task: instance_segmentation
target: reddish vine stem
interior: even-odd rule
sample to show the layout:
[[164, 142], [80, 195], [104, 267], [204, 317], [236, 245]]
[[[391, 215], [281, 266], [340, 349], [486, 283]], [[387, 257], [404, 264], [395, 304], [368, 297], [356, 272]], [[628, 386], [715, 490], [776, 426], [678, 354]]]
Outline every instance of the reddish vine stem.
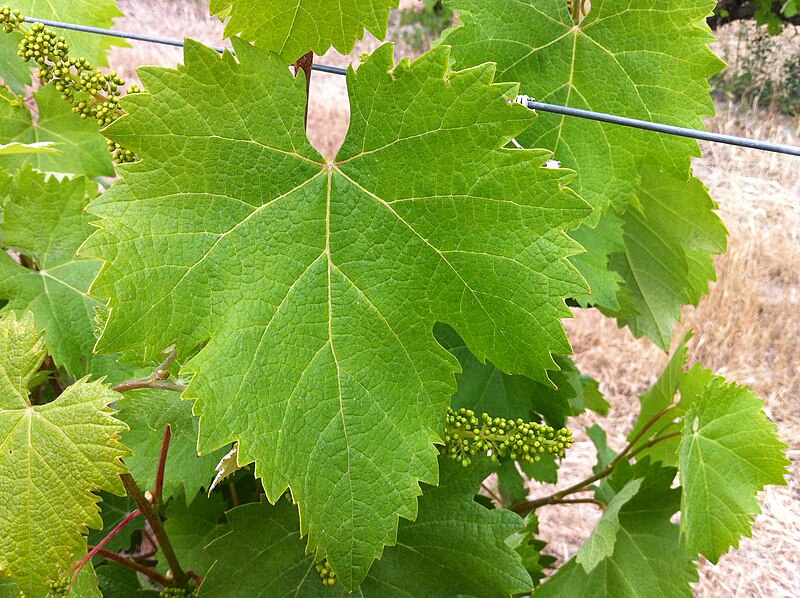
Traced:
[[154, 569], [141, 564], [130, 558], [102, 548], [97, 550], [97, 555], [140, 573], [160, 585], [167, 587], [174, 584], [173, 580], [161, 574]]
[[561, 502], [566, 496], [586, 490], [588, 486], [603, 479], [611, 474], [622, 460], [628, 460], [645, 448], [673, 436], [672, 434], [652, 440], [633, 451], [634, 448], [651, 427], [657, 423], [665, 415], [674, 409], [674, 405], [670, 405], [657, 413], [650, 419], [611, 463], [601, 471], [565, 489], [544, 497], [510, 506], [510, 510], [522, 514], [530, 512], [542, 506]]
[[132, 476], [127, 473], [119, 475], [129, 495], [137, 505], [142, 514], [147, 520], [170, 568], [173, 579], [168, 585], [180, 587], [185, 586], [188, 580], [188, 576], [181, 566], [164, 527], [159, 513], [150, 502], [142, 493]]
[[504, 503], [500, 496], [491, 488], [487, 484], [483, 483], [481, 485], [484, 490], [502, 507], [504, 506]]
[[308, 119], [310, 96], [310, 87], [313, 70], [312, 69], [314, 57], [313, 51], [305, 54], [294, 63], [295, 75], [296, 77], [301, 69], [305, 74], [306, 80], [306, 98], [305, 115], [304, 122], [307, 130], [308, 124]]
[[93, 548], [79, 561], [68, 571], [68, 574], [74, 572], [70, 584], [74, 583], [83, 568], [94, 556], [98, 555], [110, 541], [123, 529], [132, 521], [141, 514], [138, 508], [132, 511]]
[[579, 498], [575, 499], [567, 499], [555, 500], [547, 504], [553, 505], [574, 504], [594, 504], [604, 510], [607, 508], [607, 505], [603, 502], [599, 500], [591, 498]]
[[155, 481], [153, 494], [156, 507], [160, 506], [162, 501], [163, 487], [167, 455], [171, 439], [171, 426], [167, 425], [165, 429], [160, 452]]

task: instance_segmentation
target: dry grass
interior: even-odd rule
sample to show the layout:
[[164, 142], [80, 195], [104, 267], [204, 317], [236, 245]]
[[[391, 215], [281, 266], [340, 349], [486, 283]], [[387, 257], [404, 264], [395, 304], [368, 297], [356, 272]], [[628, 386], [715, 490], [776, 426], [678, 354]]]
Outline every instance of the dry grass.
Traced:
[[[797, 158], [721, 146], [704, 146], [705, 156], [696, 163], [697, 172], [719, 202], [722, 215], [731, 232], [729, 252], [717, 260], [719, 280], [697, 308], [686, 308], [681, 330], [694, 329], [689, 357], [734, 380], [751, 385], [767, 402], [767, 411], [790, 446], [793, 465], [788, 487], [771, 487], [760, 496], [764, 513], [757, 518], [752, 539], [744, 539], [739, 550], [725, 555], [718, 565], [702, 564], [697, 596], [800, 596], [800, 351], [800, 237], [800, 165]], [[614, 408], [603, 424], [610, 433], [610, 445], [620, 448], [638, 410], [637, 396], [655, 380], [667, 357], [646, 341], [639, 341], [596, 312], [583, 312], [566, 324], [581, 369], [597, 378]], [[223, 26], [209, 16], [203, 3], [121, 0], [122, 8], [129, 16], [118, 21], [118, 28], [175, 36], [188, 35], [219, 45]], [[325, 155], [334, 155], [346, 134], [349, 112], [343, 77], [314, 73], [309, 137]], [[552, 552], [564, 560], [571, 556], [592, 529], [598, 515], [593, 507], [557, 506], [541, 510], [542, 529]], [[760, 110], [741, 114], [732, 106], [722, 106], [720, 115], [708, 123], [713, 130], [790, 143], [800, 143], [800, 122]], [[145, 64], [175, 65], [180, 59], [180, 51], [135, 43], [132, 49], [114, 50], [110, 61], [128, 78], [134, 66]], [[587, 476], [594, 461], [594, 451], [586, 436], [579, 435], [562, 471], [562, 486]], [[370, 38], [361, 43], [349, 57], [330, 53], [323, 61], [340, 65], [357, 62], [359, 53], [375, 48], [377, 41]], [[718, 47], [735, 47], [730, 35]], [[593, 422], [589, 416], [581, 418], [576, 427]], [[412, 53], [401, 43], [397, 54]], [[544, 493], [544, 488], [531, 488], [534, 494]], [[406, 0], [409, 5], [419, 4], [419, 0]]]

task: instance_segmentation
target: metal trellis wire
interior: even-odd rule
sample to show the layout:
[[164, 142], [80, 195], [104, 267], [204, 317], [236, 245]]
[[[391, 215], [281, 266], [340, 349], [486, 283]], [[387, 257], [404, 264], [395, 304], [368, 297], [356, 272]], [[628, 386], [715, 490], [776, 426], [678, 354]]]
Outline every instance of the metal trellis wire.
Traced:
[[[516, 101], [532, 110], [585, 119], [683, 137], [800, 157], [800, 147], [705, 131], [630, 118], [616, 115], [574, 108], [537, 101], [527, 96], [517, 96]], [[49, 20], [26, 17], [25, 22], [33, 23], [38, 22], [50, 27], [170, 46], [183, 48], [184, 40], [98, 28]], [[312, 67], [315, 71], [339, 75], [347, 75], [347, 68], [315, 63]], [[221, 53], [231, 49], [220, 46], [212, 46], [214, 50]]]

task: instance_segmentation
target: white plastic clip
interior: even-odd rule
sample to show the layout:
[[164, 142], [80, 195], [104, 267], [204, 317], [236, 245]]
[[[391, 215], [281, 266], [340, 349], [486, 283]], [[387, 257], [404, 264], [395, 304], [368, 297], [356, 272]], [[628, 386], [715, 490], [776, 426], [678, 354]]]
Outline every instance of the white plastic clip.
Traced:
[[517, 95], [515, 99], [514, 98], [514, 103], [517, 103], [522, 105], [527, 108], [530, 101], [535, 101], [534, 99], [526, 95]]

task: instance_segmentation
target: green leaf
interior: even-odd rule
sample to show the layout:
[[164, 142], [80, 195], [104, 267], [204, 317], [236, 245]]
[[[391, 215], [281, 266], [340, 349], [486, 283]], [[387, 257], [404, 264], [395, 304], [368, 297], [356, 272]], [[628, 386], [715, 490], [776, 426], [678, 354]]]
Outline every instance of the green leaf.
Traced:
[[[575, 25], [566, 2], [559, 0], [454, 0], [451, 4], [465, 24], [446, 35], [443, 43], [452, 44], [457, 65], [466, 66], [496, 60], [500, 80], [521, 82], [521, 90], [540, 101], [694, 128], [703, 128], [703, 117], [714, 114], [708, 79], [724, 66], [706, 46], [713, 39], [704, 20], [716, 4], [711, 0], [683, 0], [649, 1], [631, 10], [629, 0], [592, 1], [587, 17]], [[592, 294], [575, 296], [581, 304], [596, 304], [615, 312], [627, 307], [618, 317], [639, 335], [646, 335], [665, 347], [676, 317], [682, 304], [696, 303], [697, 291], [705, 287], [709, 277], [710, 254], [719, 250], [719, 243], [710, 248], [701, 241], [711, 238], [718, 242], [718, 230], [706, 190], [691, 175], [691, 158], [700, 154], [696, 141], [555, 114], [541, 114], [535, 126], [518, 139], [523, 145], [552, 148], [562, 164], [578, 172], [572, 187], [597, 210], [592, 220], [572, 235], [589, 251], [572, 259], [592, 287]], [[631, 206], [647, 206], [653, 197], [669, 206], [682, 201], [678, 219], [654, 222], [667, 228], [650, 231], [658, 239], [675, 234], [676, 224], [701, 212], [703, 217], [691, 226], [692, 236], [702, 225], [703, 240], [690, 239], [690, 247], [673, 252], [670, 247], [641, 243], [631, 223], [626, 223], [626, 238], [622, 238], [617, 217]], [[629, 259], [642, 262], [650, 251], [657, 263], [675, 261], [667, 278], [659, 271], [615, 267], [616, 275], [607, 267], [611, 255], [619, 251], [624, 241]], [[691, 215], [681, 213], [688, 196], [695, 203]], [[621, 274], [625, 287], [616, 288]], [[660, 172], [652, 175], [654, 163]]]
[[[113, 28], [115, 18], [123, 16], [115, 0], [59, 0], [55, 2], [51, 0], [12, 0], [11, 7], [20, 10], [24, 16], [39, 19], [65, 22], [106, 29]], [[127, 47], [128, 43], [119, 38], [58, 29], [58, 35], [65, 37], [70, 46], [70, 55], [74, 58], [84, 58], [97, 66], [108, 66], [106, 53], [112, 46]], [[10, 45], [14, 43], [0, 35], [0, 44]], [[16, 54], [16, 44], [13, 50]], [[21, 62], [19, 57], [14, 58]]]
[[680, 387], [687, 361], [687, 344], [693, 333], [688, 333], [675, 350], [663, 372], [651, 388], [641, 395], [639, 399], [641, 406], [639, 415], [626, 439], [630, 442], [641, 435], [640, 444], [656, 434], [658, 427], [651, 427], [647, 433], [643, 432], [646, 425], [662, 411], [673, 404], [677, 392]]
[[56, 154], [60, 151], [54, 147], [56, 145], [52, 142], [39, 142], [26, 144], [15, 142], [7, 144], [0, 144], [0, 155], [7, 155], [33, 153], [45, 153]]
[[169, 424], [172, 434], [166, 464], [163, 494], [165, 500], [185, 491], [185, 501], [191, 503], [202, 488], [208, 488], [214, 477], [214, 469], [225, 451], [220, 450], [199, 457], [197, 448], [198, 430], [198, 419], [193, 416], [191, 402], [182, 400], [175, 392], [146, 390], [126, 393], [126, 397], [118, 402], [118, 418], [129, 426], [130, 430], [123, 434], [124, 445], [134, 453], [125, 460], [132, 474], [142, 487], [152, 488], [155, 482], [156, 466], [160, 453], [165, 429]]
[[26, 144], [44, 142], [54, 142], [60, 153], [55, 154], [45, 153], [14, 155], [0, 155], [0, 167], [8, 171], [13, 171], [27, 163], [44, 172], [84, 175], [88, 177], [113, 176], [115, 172], [106, 139], [100, 134], [98, 124], [92, 119], [81, 119], [78, 114], [73, 113], [70, 104], [62, 100], [53, 86], [48, 85], [33, 94], [38, 111], [38, 119], [34, 126], [31, 113], [25, 105], [13, 106], [0, 96], [0, 143], [8, 144], [14, 142]]
[[225, 510], [225, 502], [219, 492], [207, 497], [203, 494], [197, 494], [187, 507], [187, 501], [181, 499], [170, 501], [168, 508], [168, 516], [164, 526], [184, 570], [192, 570], [203, 577], [216, 559], [205, 549], [209, 544], [224, 533], [229, 531], [227, 526], [221, 523]]
[[84, 535], [89, 527], [101, 528], [103, 523], [99, 515], [97, 492], [103, 490], [120, 494], [124, 491], [118, 475], [126, 470], [121, 460], [127, 453], [118, 439], [125, 425], [114, 419], [108, 405], [120, 397], [98, 382], [80, 381], [69, 387], [52, 403], [32, 407], [27, 396], [27, 383], [45, 358], [45, 345], [30, 316], [18, 321], [13, 313], [0, 318], [0, 439], [0, 479], [4, 480], [0, 493], [4, 514], [0, 521], [0, 570], [17, 582], [23, 592], [33, 595], [42, 590], [48, 580], [57, 578], [86, 547]]
[[784, 485], [788, 462], [785, 455], [786, 445], [777, 438], [774, 424], [768, 420], [763, 410], [764, 401], [756, 397], [748, 388], [728, 383], [722, 378], [708, 373], [698, 376], [707, 380], [705, 385], [682, 386], [682, 399], [690, 405], [686, 413], [680, 447], [680, 475], [683, 492], [681, 511], [681, 527], [690, 549], [699, 552], [715, 563], [730, 547], [738, 547], [740, 536], [750, 535], [754, 515], [761, 512], [755, 495], [768, 484]]
[[[456, 63], [464, 66], [497, 61], [500, 80], [521, 82], [521, 91], [540, 101], [702, 129], [702, 117], [713, 115], [714, 109], [707, 80], [725, 65], [706, 47], [714, 39], [703, 20], [714, 10], [714, 0], [682, 0], [650, 1], [632, 10], [628, 0], [603, 0], [592, 2], [588, 16], [575, 27], [566, 3], [558, 0], [454, 0], [449, 4], [458, 11], [464, 26], [452, 30], [443, 41], [452, 45]], [[538, 123], [519, 141], [532, 146], [553, 148], [557, 159], [578, 172], [574, 187], [588, 202], [604, 213], [610, 205], [622, 213], [638, 194], [640, 168], [643, 163], [658, 163], [669, 173], [682, 176], [687, 174], [690, 158], [699, 153], [697, 142], [604, 123], [541, 113]]]
[[589, 573], [573, 557], [536, 591], [537, 598], [544, 598], [569, 596], [621, 598], [691, 598], [693, 594], [690, 584], [698, 579], [693, 559], [686, 551], [677, 525], [671, 523], [670, 519], [679, 508], [680, 490], [669, 488], [676, 475], [676, 469], [652, 465], [645, 461], [628, 468], [619, 468], [608, 482], [619, 494], [631, 480], [641, 478], [641, 487], [635, 495], [618, 510], [619, 528], [612, 554], [604, 559]]
[[16, 32], [9, 32], [11, 33], [0, 32], [0, 75], [0, 79], [15, 95], [23, 95], [25, 91], [25, 86], [30, 85], [32, 76], [31, 63], [26, 63], [18, 55], [18, 46], [23, 37], [22, 33]]
[[310, 50], [321, 57], [332, 47], [345, 55], [353, 50], [356, 41], [364, 36], [365, 29], [379, 39], [385, 39], [390, 10], [397, 7], [399, 0], [340, 0], [334, 3], [326, 0], [272, 0], [268, 2], [253, 2], [249, 0], [210, 0], [210, 11], [223, 20], [228, 19], [225, 29], [225, 37], [238, 35], [266, 50], [278, 53], [288, 62], [292, 62]]
[[664, 350], [669, 351], [675, 325], [680, 319], [681, 305], [698, 304], [702, 295], [708, 291], [708, 282], [716, 279], [712, 256], [724, 252], [727, 245], [727, 230], [715, 211], [716, 203], [710, 198], [704, 185], [697, 178], [687, 181], [671, 176], [665, 172], [650, 167], [643, 172], [641, 192], [643, 197], [641, 210], [633, 206], [623, 215], [626, 252], [612, 256], [611, 265], [625, 280], [636, 307], [635, 313], [624, 309], [613, 313], [621, 324], [627, 324], [637, 337], [647, 336]]
[[94, 229], [90, 225], [93, 219], [84, 210], [89, 200], [86, 180], [80, 177], [73, 180], [49, 178], [26, 167], [14, 177], [9, 192], [11, 199], [4, 208], [4, 221], [0, 223], [0, 237], [3, 249], [12, 248], [35, 261], [36, 270], [24, 267], [4, 251], [0, 252], [0, 299], [8, 299], [5, 309], [21, 313], [32, 311], [38, 327], [45, 329], [45, 338], [54, 361], [77, 378], [89, 372], [93, 361], [92, 349], [96, 341], [94, 333], [94, 312], [104, 304], [87, 295], [88, 287], [102, 266], [99, 260], [78, 258], [75, 251]]
[[104, 219], [81, 251], [108, 262], [93, 285], [95, 295], [111, 298], [111, 315], [97, 348], [102, 351], [144, 351], [146, 359], [176, 342], [181, 356], [209, 341], [181, 370], [195, 376], [184, 397], [196, 400], [194, 411], [200, 415], [200, 449], [206, 453], [238, 440], [240, 464], [254, 463], [271, 502], [291, 487], [311, 549], [328, 558], [346, 587], [356, 586], [386, 544], [394, 544], [398, 518], [414, 518], [420, 481], [437, 482], [435, 442], [440, 440], [458, 363], [432, 336], [434, 321], [451, 324], [479, 359], [489, 359], [503, 369], [546, 382], [546, 370], [556, 367], [551, 354], [570, 351], [559, 318], [570, 315], [563, 298], [586, 289], [565, 258], [579, 249], [562, 231], [577, 225], [589, 210], [584, 202], [563, 186], [570, 174], [542, 167], [549, 153], [502, 148], [532, 122], [530, 112], [507, 101], [508, 85], [493, 85], [491, 66], [450, 74], [448, 51], [442, 48], [393, 69], [392, 46], [384, 46], [348, 77], [352, 111], [349, 135], [335, 161], [325, 161], [310, 145], [304, 133], [305, 84], [291, 75], [283, 61], [235, 38], [236, 59], [189, 41], [181, 70], [143, 69], [139, 72], [149, 93], [131, 95], [123, 102], [129, 114], [112, 125], [107, 133], [141, 157], [91, 208]]
[[605, 430], [598, 424], [594, 424], [585, 431], [587, 435], [595, 446], [597, 455], [597, 461], [593, 468], [593, 472], [596, 474], [606, 469], [617, 456], [617, 453], [610, 448], [607, 443], [607, 436]]
[[526, 499], [528, 492], [524, 479], [517, 469], [516, 461], [508, 460], [501, 463], [497, 470], [498, 488], [500, 495], [506, 505], [513, 505], [521, 502]]
[[158, 598], [160, 595], [159, 591], [143, 589], [136, 572], [113, 562], [109, 561], [97, 567], [97, 575], [99, 583], [99, 588], [103, 598]]
[[[102, 529], [89, 529], [88, 540], [89, 544], [96, 545], [102, 540], [138, 506], [129, 496], [118, 496], [105, 492], [100, 494], [101, 498], [101, 517], [103, 521]], [[131, 521], [121, 530], [105, 545], [105, 549], [117, 552], [131, 550], [134, 535], [145, 526], [145, 521], [144, 517], [137, 517]], [[128, 465], [128, 456], [125, 461]]]
[[581, 414], [588, 408], [603, 414], [608, 413], [608, 404], [600, 393], [598, 381], [580, 373], [574, 363], [566, 356], [555, 356], [554, 359], [560, 370], [549, 373], [551, 384], [542, 384], [524, 376], [506, 374], [489, 362], [481, 363], [470, 351], [464, 342], [452, 328], [437, 323], [434, 330], [437, 340], [459, 360], [462, 371], [457, 377], [458, 388], [452, 399], [452, 409], [468, 408], [478, 413], [486, 412], [499, 417], [528, 420], [542, 416], [553, 428], [560, 428], [565, 425], [567, 417]]
[[[355, 590], [355, 595], [375, 597], [411, 596], [479, 596], [485, 598], [516, 595], [530, 591], [532, 582], [518, 554], [507, 542], [507, 538], [522, 529], [522, 520], [510, 511], [486, 509], [473, 500], [476, 489], [491, 467], [484, 460], [466, 469], [444, 457], [441, 462], [441, 485], [427, 488], [419, 502], [419, 516], [415, 522], [402, 521], [399, 526], [397, 547], [387, 547], [381, 559], [375, 562], [361, 586]], [[283, 499], [274, 507], [254, 503], [237, 508], [227, 514], [232, 531], [212, 543], [208, 550], [217, 561], [205, 579], [201, 595], [208, 598], [245, 596], [249, 598], [283, 596], [342, 596], [347, 594], [338, 583], [331, 588], [324, 587], [314, 569], [315, 557], [304, 553], [296, 509]], [[231, 587], [231, 579], [241, 580], [237, 587]]]
[[629, 481], [613, 498], [608, 504], [593, 532], [576, 553], [575, 559], [584, 569], [587, 573], [591, 573], [594, 568], [603, 560], [612, 556], [620, 528], [619, 515], [621, 508], [633, 498], [641, 487], [642, 479], [638, 478]]
[[523, 564], [533, 580], [534, 587], [539, 585], [545, 574], [545, 570], [553, 568], [556, 558], [542, 553], [546, 546], [545, 542], [537, 538], [539, 533], [538, 520], [535, 514], [531, 513], [524, 520], [524, 529], [510, 536], [507, 543], [519, 553], [523, 560]]

